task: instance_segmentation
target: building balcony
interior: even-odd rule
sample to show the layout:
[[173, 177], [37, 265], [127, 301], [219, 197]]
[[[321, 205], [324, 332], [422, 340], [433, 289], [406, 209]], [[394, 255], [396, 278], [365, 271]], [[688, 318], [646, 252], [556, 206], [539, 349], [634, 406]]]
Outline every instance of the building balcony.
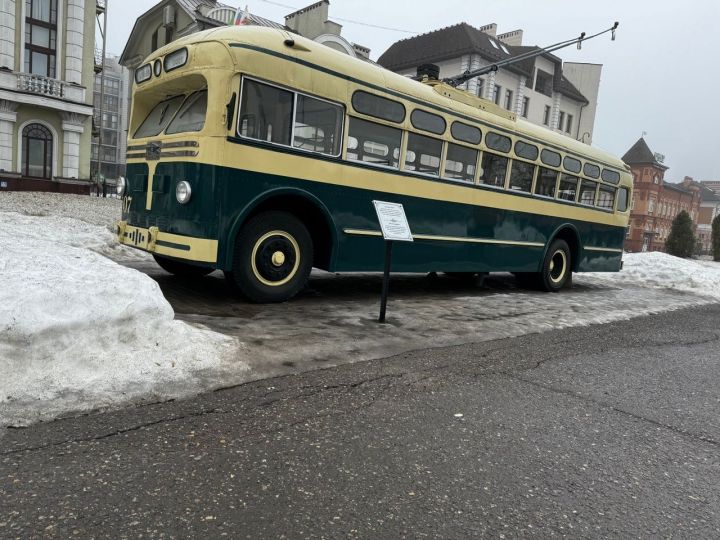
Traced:
[[103, 14], [105, 11], [107, 7], [107, 0], [96, 0], [96, 14]]
[[33, 93], [51, 97], [61, 98], [65, 97], [65, 83], [59, 80], [38, 75], [23, 73], [17, 73], [17, 88], [20, 90]]
[[104, 63], [103, 59], [102, 50], [96, 48], [94, 51], [94, 71], [97, 75], [102, 72], [104, 68]]
[[5, 70], [0, 70], [0, 99], [27, 105], [44, 107], [66, 112], [76, 113], [89, 116], [92, 112], [92, 105], [86, 102], [86, 88], [82, 86], [56, 79], [28, 73], [16, 72]]

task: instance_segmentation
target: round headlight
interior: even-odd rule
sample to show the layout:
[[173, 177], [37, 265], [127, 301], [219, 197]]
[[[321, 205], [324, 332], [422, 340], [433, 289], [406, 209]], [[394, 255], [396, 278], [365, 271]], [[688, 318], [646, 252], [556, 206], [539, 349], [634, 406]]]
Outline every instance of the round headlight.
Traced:
[[124, 196], [125, 192], [126, 192], [127, 184], [126, 179], [122, 176], [120, 176], [117, 181], [116, 188], [117, 195], [121, 197]]
[[177, 201], [181, 204], [185, 204], [189, 202], [191, 197], [191, 193], [192, 193], [190, 184], [186, 181], [179, 181], [176, 187], [176, 197]]
[[162, 70], [162, 63], [160, 59], [156, 59], [154, 63], [153, 70], [156, 77], [160, 77]]

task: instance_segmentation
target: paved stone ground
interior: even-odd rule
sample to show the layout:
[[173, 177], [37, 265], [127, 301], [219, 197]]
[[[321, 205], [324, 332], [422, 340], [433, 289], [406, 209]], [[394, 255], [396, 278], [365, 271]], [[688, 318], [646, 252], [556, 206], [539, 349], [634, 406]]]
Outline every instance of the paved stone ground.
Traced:
[[432, 277], [415, 274], [393, 275], [386, 325], [377, 324], [382, 274], [336, 274], [314, 271], [306, 289], [289, 303], [256, 305], [236, 296], [228, 287], [220, 271], [202, 279], [182, 280], [168, 274], [150, 260], [124, 263], [144, 272], [157, 281], [179, 319], [207, 326], [211, 329], [238, 338], [243, 344], [240, 358], [251, 366], [250, 375], [243, 373], [240, 380], [227, 379], [229, 384], [280, 375], [301, 373], [307, 370], [384, 357], [424, 348], [484, 341], [586, 324], [605, 322], [712, 302], [711, 299], [671, 290], [597, 285], [576, 276], [574, 287], [555, 294], [519, 289], [512, 274], [492, 274], [482, 283], [453, 279], [443, 275]]
[[473, 536], [662, 537], [717, 538], [720, 534], [720, 339], [718, 304], [604, 325], [567, 329], [463, 346], [428, 349], [385, 359], [260, 381], [182, 401], [65, 420], [7, 432], [0, 440], [0, 537], [233, 538], [465, 538]]

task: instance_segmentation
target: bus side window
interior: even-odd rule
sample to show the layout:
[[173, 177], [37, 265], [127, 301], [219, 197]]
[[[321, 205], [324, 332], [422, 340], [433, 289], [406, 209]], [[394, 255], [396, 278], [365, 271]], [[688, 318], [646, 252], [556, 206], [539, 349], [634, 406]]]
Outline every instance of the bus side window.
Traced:
[[294, 128], [293, 147], [336, 156], [340, 153], [340, 146], [343, 112], [341, 107], [331, 103], [299, 94], [297, 100]]
[[614, 206], [616, 192], [616, 188], [601, 185], [599, 190], [598, 197], [597, 206], [601, 208], [606, 209], [612, 210]]
[[579, 203], [587, 205], [594, 205], [596, 196], [597, 186], [597, 182], [592, 181], [584, 179], [581, 182], [580, 194]]
[[290, 146], [291, 137], [293, 100], [293, 93], [285, 90], [244, 78], [243, 84], [239, 126], [238, 132], [245, 137]]
[[576, 201], [577, 190], [578, 184], [578, 178], [567, 174], [562, 174], [559, 186], [558, 198], [562, 200], [572, 201]]
[[516, 160], [513, 160], [511, 169], [510, 184], [509, 189], [517, 191], [530, 192], [532, 185], [535, 168], [533, 164]]
[[398, 168], [398, 158], [402, 137], [402, 130], [356, 118], [351, 117], [349, 123], [348, 146], [347, 159]]
[[617, 209], [620, 212], [625, 212], [628, 207], [628, 188], [621, 188], [619, 191]]
[[444, 174], [446, 178], [468, 182], [474, 182], [478, 151], [470, 148], [450, 143], [448, 143], [447, 153]]
[[[409, 133], [405, 164], [405, 170], [414, 171], [427, 174], [439, 175], [440, 158], [442, 151], [442, 141], [437, 139], [413, 133]], [[411, 153], [414, 154], [411, 159]], [[414, 157], [419, 155], [419, 158]]]
[[554, 170], [543, 167], [540, 167], [535, 189], [535, 194], [537, 195], [554, 198], [555, 196], [555, 192], [558, 176], [558, 172]]
[[482, 156], [482, 167], [480, 181], [482, 183], [498, 187], [504, 187], [507, 171], [508, 161], [509, 161], [507, 157], [502, 156], [488, 152], [484, 152]]

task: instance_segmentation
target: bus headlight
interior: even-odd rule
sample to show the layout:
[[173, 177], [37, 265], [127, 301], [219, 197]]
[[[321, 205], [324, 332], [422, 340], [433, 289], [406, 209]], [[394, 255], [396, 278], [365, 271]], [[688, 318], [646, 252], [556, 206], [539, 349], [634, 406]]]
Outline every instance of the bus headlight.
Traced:
[[115, 191], [117, 191], [118, 197], [122, 197], [127, 189], [127, 181], [124, 176], [122, 176], [117, 179], [117, 184], [115, 187]]
[[192, 192], [190, 184], [186, 181], [179, 181], [176, 187], [176, 198], [179, 204], [187, 204], [190, 200]]

